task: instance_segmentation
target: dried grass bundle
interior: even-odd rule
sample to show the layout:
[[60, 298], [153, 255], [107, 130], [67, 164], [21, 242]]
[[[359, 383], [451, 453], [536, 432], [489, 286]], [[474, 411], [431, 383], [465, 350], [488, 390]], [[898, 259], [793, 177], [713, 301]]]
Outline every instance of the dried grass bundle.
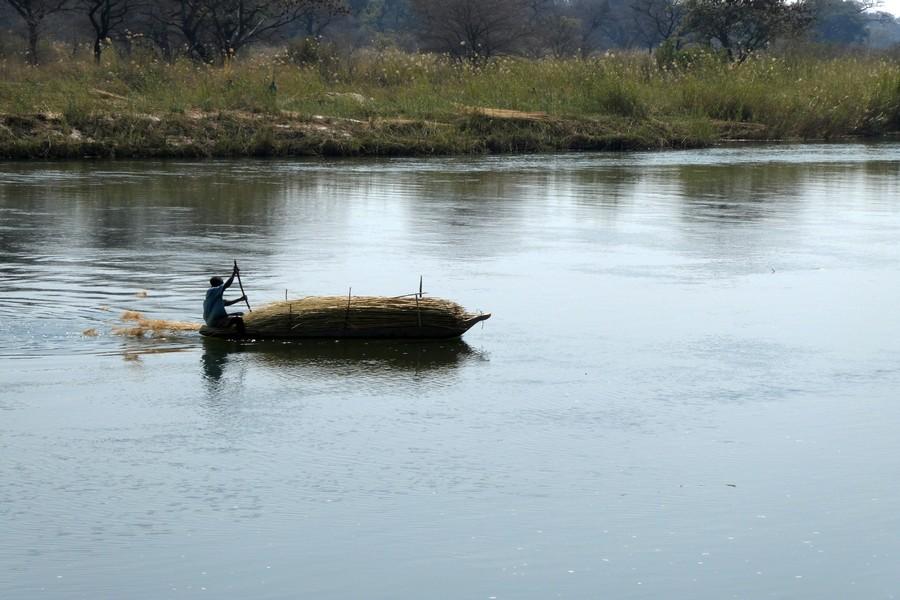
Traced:
[[274, 337], [290, 337], [301, 331], [306, 335], [324, 334], [341, 330], [359, 331], [386, 330], [414, 327], [421, 328], [462, 329], [475, 315], [467, 313], [463, 307], [451, 301], [436, 298], [355, 296], [324, 296], [276, 302], [262, 307], [243, 317], [248, 331]]

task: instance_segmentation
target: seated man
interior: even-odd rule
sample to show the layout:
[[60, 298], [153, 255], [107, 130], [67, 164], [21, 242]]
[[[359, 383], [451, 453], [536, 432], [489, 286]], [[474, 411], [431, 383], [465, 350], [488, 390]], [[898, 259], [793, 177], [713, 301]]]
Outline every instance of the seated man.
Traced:
[[228, 314], [224, 308], [246, 300], [246, 295], [231, 301], [225, 301], [223, 297], [224, 291], [232, 285], [235, 277], [239, 271], [236, 263], [228, 280], [224, 282], [220, 277], [215, 276], [210, 279], [210, 287], [205, 294], [203, 318], [208, 326], [219, 328], [227, 328], [233, 325], [242, 336], [246, 332], [241, 313]]

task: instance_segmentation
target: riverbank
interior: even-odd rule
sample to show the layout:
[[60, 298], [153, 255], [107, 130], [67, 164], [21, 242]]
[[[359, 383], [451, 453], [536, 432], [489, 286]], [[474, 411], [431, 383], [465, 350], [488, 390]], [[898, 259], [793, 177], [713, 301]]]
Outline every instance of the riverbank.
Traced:
[[632, 120], [614, 117], [576, 120], [531, 115], [512, 111], [474, 111], [443, 122], [403, 118], [375, 118], [367, 120], [319, 115], [305, 116], [290, 112], [257, 114], [240, 111], [189, 111], [184, 114], [157, 115], [126, 113], [92, 113], [74, 123], [60, 113], [48, 112], [30, 115], [0, 116], [0, 157], [10, 159], [49, 158], [229, 157], [308, 156], [386, 156], [534, 152], [561, 150], [614, 150], [703, 147], [719, 137], [703, 123], [684, 121], [665, 123], [652, 120]]
[[36, 68], [0, 62], [0, 158], [315, 156], [430, 155], [578, 150], [620, 150], [702, 147], [729, 140], [826, 140], [849, 136], [878, 136], [900, 130], [900, 65], [883, 59], [851, 57], [823, 60], [811, 58], [757, 58], [740, 65], [724, 64], [716, 57], [700, 53], [676, 56], [669, 64], [641, 54], [588, 59], [500, 60], [479, 68], [438, 57], [389, 51], [296, 65], [289, 55], [262, 56], [222, 68], [181, 62], [171, 65], [152, 60], [127, 60], [113, 56], [100, 68], [84, 61], [62, 61]]

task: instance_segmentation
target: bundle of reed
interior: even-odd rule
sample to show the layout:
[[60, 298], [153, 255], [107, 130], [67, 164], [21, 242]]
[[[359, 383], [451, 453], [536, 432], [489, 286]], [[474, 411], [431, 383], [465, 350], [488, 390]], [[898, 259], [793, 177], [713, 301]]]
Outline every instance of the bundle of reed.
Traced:
[[343, 296], [310, 297], [276, 302], [262, 307], [244, 316], [247, 331], [260, 334], [289, 337], [301, 332], [308, 334], [319, 332], [323, 333], [344, 330], [364, 331], [377, 329], [422, 328], [459, 329], [476, 316], [468, 313], [458, 304], [448, 300], [413, 295], [405, 297]]

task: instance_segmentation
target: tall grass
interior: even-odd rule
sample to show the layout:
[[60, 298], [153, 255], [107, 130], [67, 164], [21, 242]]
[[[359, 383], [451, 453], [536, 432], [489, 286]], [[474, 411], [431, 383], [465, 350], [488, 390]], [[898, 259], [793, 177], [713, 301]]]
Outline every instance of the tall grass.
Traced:
[[[668, 63], [640, 54], [609, 55], [586, 59], [528, 59], [502, 58], [478, 67], [441, 56], [369, 50], [346, 56], [332, 55], [296, 64], [288, 52], [264, 54], [217, 68], [184, 60], [169, 65], [148, 57], [125, 57], [108, 50], [100, 67], [88, 60], [63, 58], [36, 68], [11, 60], [0, 61], [0, 112], [8, 115], [61, 114], [69, 125], [78, 126], [105, 114], [151, 116], [165, 120], [193, 113], [229, 112], [311, 119], [317, 115], [360, 120], [405, 119], [433, 122], [461, 122], [474, 106], [547, 113], [549, 119], [586, 123], [605, 123], [613, 129], [644, 128], [642, 136], [697, 136], [698, 140], [713, 141], [719, 131], [733, 131], [736, 123], [754, 126], [737, 130], [753, 137], [827, 139], [850, 135], [876, 135], [900, 129], [900, 66], [896, 61], [870, 56], [847, 56], [830, 58], [759, 56], [738, 65], [725, 63], [716, 54], [694, 51]], [[254, 133], [245, 145], [263, 149], [270, 147], [270, 132]], [[537, 136], [576, 135], [570, 128], [562, 133], [543, 123]]]

